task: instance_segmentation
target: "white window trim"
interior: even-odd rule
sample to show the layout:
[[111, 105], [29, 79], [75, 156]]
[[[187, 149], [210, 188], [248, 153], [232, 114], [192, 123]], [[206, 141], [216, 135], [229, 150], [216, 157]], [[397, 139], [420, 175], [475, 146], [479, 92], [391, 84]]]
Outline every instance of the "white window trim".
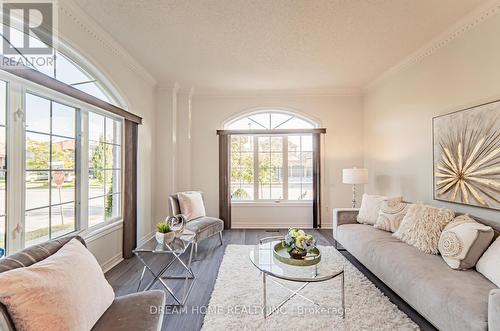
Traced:
[[[25, 115], [25, 99], [26, 93], [32, 94], [58, 102], [79, 109], [81, 114], [86, 114], [86, 120], [82, 119], [82, 131], [76, 134], [82, 134], [81, 161], [79, 180], [79, 189], [76, 194], [81, 196], [76, 198], [75, 206], [79, 212], [76, 222], [76, 230], [68, 234], [85, 233], [91, 238], [105, 232], [123, 222], [123, 192], [120, 193], [120, 216], [106, 220], [89, 228], [88, 223], [88, 138], [88, 111], [122, 122], [121, 129], [121, 185], [123, 185], [123, 136], [124, 131], [123, 118], [106, 112], [96, 107], [45, 87], [0, 70], [0, 79], [7, 82], [7, 140], [8, 159], [7, 170], [8, 174], [6, 196], [7, 194], [6, 241], [6, 255], [10, 255], [24, 248], [25, 224]], [[16, 112], [21, 110], [20, 117]], [[87, 149], [82, 148], [86, 145]]]

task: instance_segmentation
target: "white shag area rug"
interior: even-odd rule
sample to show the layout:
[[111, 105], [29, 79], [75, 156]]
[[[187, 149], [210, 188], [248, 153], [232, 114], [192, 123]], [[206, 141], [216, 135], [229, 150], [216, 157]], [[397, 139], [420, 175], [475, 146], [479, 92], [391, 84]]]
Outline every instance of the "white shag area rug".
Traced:
[[[252, 246], [244, 245], [229, 245], [226, 249], [213, 292], [206, 313], [202, 330], [304, 330], [419, 330], [418, 326], [401, 311], [357, 269], [332, 247], [320, 247], [324, 262], [345, 264], [345, 292], [346, 318], [342, 320], [341, 309], [341, 277], [319, 283], [310, 283], [300, 293], [318, 303], [322, 307], [317, 307], [297, 295], [267, 319], [263, 319], [262, 306], [263, 294], [262, 275], [249, 259], [249, 252]], [[267, 277], [267, 298], [268, 307], [275, 306], [291, 294], [272, 281]], [[279, 282], [293, 289], [300, 287], [302, 283], [287, 282], [279, 280]]]

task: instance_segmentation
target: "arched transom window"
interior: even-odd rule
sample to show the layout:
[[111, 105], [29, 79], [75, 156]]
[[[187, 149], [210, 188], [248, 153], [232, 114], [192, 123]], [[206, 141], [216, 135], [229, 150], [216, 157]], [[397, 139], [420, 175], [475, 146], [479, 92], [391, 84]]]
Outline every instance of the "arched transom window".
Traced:
[[[252, 130], [245, 134], [231, 135], [231, 187], [230, 191], [232, 200], [236, 201], [309, 201], [313, 199], [313, 144], [312, 133], [293, 133], [297, 129], [313, 129], [318, 127], [317, 123], [292, 113], [271, 110], [247, 114], [230, 121], [225, 125], [225, 129], [232, 130]], [[277, 133], [270, 133], [274, 129]]]
[[241, 117], [236, 118], [225, 125], [225, 129], [242, 130], [250, 129], [251, 130], [268, 129], [308, 129], [317, 127], [317, 124], [312, 121], [291, 113], [280, 111], [262, 111], [260, 112], [254, 113]]

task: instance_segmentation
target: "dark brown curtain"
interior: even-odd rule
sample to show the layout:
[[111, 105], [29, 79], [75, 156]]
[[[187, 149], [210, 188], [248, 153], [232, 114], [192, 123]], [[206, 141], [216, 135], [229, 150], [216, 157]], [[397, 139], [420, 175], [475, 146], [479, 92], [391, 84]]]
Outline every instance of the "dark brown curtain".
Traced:
[[320, 167], [321, 159], [321, 135], [318, 133], [313, 133], [313, 196], [313, 228], [321, 228], [321, 165]]
[[219, 135], [219, 218], [224, 221], [224, 229], [231, 229], [231, 208], [230, 185], [230, 147], [231, 135]]
[[123, 194], [124, 198], [123, 215], [123, 258], [131, 258], [133, 255], [133, 249], [135, 249], [137, 244], [137, 159], [138, 137], [138, 124], [129, 120], [125, 120], [124, 141], [124, 159]]

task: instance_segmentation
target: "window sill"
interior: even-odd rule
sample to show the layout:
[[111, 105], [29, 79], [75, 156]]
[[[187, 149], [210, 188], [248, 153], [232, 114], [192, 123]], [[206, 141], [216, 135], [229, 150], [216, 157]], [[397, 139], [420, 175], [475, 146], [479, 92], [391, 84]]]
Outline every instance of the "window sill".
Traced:
[[312, 207], [313, 203], [312, 201], [306, 201], [308, 202], [300, 201], [301, 202], [283, 201], [278, 202], [270, 201], [240, 201], [236, 202], [231, 202], [231, 205], [237, 207]]
[[88, 243], [92, 242], [98, 239], [123, 227], [123, 219], [119, 217], [119, 219], [101, 224], [88, 229], [81, 233], [79, 235]]

